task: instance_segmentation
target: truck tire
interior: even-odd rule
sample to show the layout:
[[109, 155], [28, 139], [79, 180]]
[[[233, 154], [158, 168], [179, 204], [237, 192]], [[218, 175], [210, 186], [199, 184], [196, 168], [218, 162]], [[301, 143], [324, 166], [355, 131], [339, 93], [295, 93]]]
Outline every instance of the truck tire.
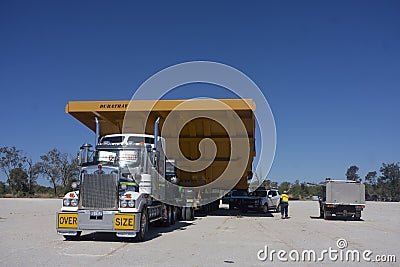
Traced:
[[173, 210], [173, 206], [167, 206], [167, 211], [168, 217], [167, 222], [167, 226], [172, 225], [174, 224], [174, 220], [173, 215], [174, 217]]
[[81, 235], [81, 231], [78, 231], [76, 236], [74, 236], [64, 235], [65, 240], [68, 241], [75, 241], [79, 240], [79, 239]]
[[191, 221], [194, 220], [194, 208], [190, 207], [186, 207], [185, 210], [185, 216], [187, 221]]
[[144, 208], [141, 214], [140, 219], [139, 230], [136, 235], [135, 239], [137, 240], [135, 241], [141, 242], [145, 241], [147, 232], [148, 230], [148, 225], [149, 221], [148, 219], [147, 208]]
[[187, 208], [186, 207], [182, 207], [181, 210], [181, 217], [183, 221], [186, 221], [187, 220], [186, 215], [186, 210]]
[[262, 213], [268, 213], [269, 212], [269, 208], [267, 203], [265, 203], [261, 208]]
[[174, 223], [173, 216], [173, 212], [172, 208], [174, 207], [167, 205], [165, 206], [167, 214], [167, 218], [166, 219], [162, 219], [161, 224], [161, 226], [166, 227], [168, 227]]
[[356, 212], [354, 215], [354, 220], [358, 220], [356, 221], [361, 220], [361, 212]]
[[178, 220], [178, 216], [176, 211], [176, 207], [174, 206], [170, 206], [171, 210], [171, 225], [174, 225], [177, 220]]

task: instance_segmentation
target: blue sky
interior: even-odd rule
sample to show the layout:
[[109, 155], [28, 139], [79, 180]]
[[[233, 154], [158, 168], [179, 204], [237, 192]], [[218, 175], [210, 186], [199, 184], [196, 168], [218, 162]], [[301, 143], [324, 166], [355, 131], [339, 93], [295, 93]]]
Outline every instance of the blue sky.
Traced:
[[[195, 60], [210, 60], [230, 65], [245, 73], [262, 89], [274, 114], [277, 130], [277, 151], [269, 178], [279, 182], [284, 180], [319, 181], [326, 177], [341, 179], [350, 165], [358, 164], [362, 178], [369, 171], [378, 170], [382, 163], [399, 162], [400, 66], [400, 1], [256, 1], [252, 3], [224, 1], [143, 1], [139, 3], [132, 1], [3, 1], [0, 5], [0, 88], [2, 92], [0, 146], [15, 146], [37, 161], [41, 155], [54, 148], [74, 155], [83, 142], [93, 142], [94, 134], [65, 112], [66, 102], [76, 100], [110, 100], [129, 99], [142, 82], [163, 68], [179, 63]], [[225, 91], [204, 90], [204, 96], [213, 97], [229, 96]], [[176, 95], [183, 96], [197, 93], [189, 88]]]

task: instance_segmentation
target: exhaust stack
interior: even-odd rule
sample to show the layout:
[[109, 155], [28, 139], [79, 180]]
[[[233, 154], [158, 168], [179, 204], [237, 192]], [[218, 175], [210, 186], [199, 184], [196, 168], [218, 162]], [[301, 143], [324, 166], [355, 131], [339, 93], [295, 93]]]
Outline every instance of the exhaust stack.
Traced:
[[159, 116], [155, 121], [154, 126], [154, 150], [157, 150], [158, 140], [158, 129], [160, 118]]
[[96, 115], [95, 119], [96, 127], [96, 140], [95, 144], [97, 145], [99, 143], [100, 135], [100, 123], [98, 118]]

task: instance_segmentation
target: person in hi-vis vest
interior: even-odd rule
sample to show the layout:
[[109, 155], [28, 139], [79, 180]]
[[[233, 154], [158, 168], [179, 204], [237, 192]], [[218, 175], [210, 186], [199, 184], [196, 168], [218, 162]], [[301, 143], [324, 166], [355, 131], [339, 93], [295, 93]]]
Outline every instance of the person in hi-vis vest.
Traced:
[[287, 194], [287, 191], [283, 191], [283, 193], [280, 197], [280, 201], [279, 202], [281, 209], [281, 213], [282, 219], [287, 218], [288, 218], [288, 214], [289, 198]]

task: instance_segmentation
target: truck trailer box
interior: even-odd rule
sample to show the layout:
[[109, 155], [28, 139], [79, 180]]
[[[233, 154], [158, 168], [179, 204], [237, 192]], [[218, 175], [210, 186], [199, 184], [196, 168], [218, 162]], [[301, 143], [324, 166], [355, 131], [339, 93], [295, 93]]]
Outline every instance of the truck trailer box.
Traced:
[[326, 184], [326, 203], [338, 204], [347, 205], [356, 205], [365, 204], [365, 188], [364, 184], [352, 181], [331, 181]]

